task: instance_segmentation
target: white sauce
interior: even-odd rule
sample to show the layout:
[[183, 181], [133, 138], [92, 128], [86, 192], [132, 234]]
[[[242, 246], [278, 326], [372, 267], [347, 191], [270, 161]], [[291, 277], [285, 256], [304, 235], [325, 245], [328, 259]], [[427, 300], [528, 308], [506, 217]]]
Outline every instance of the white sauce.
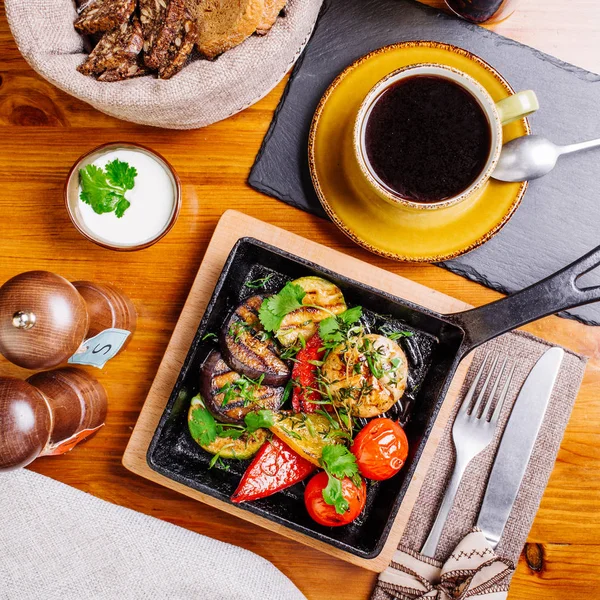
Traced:
[[137, 174], [134, 181], [134, 189], [126, 192], [125, 197], [131, 204], [122, 217], [118, 219], [114, 212], [97, 214], [91, 206], [79, 201], [78, 206], [83, 226], [98, 240], [121, 246], [133, 246], [153, 240], [164, 230], [170, 221], [175, 207], [175, 189], [171, 178], [163, 165], [151, 156], [141, 151], [121, 149], [107, 152], [91, 163], [102, 168], [109, 162], [118, 159], [137, 169]]

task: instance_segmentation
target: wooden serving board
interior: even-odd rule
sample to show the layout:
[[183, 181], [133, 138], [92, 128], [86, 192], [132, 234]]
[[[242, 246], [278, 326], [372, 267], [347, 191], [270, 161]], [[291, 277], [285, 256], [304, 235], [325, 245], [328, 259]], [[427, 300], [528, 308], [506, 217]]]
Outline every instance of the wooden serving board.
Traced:
[[134, 473], [210, 505], [332, 555], [373, 571], [380, 572], [388, 566], [400, 539], [441, 436], [470, 364], [470, 358], [465, 359], [460, 365], [450, 387], [399, 510], [387, 541], [380, 555], [373, 559], [365, 559], [343, 551], [230, 504], [209, 496], [170, 479], [152, 470], [147, 464], [146, 455], [153, 436], [177, 379], [188, 351], [226, 260], [237, 240], [243, 237], [253, 237], [353, 279], [442, 313], [458, 312], [471, 307], [464, 303], [441, 293], [299, 236], [236, 211], [227, 210], [218, 223], [175, 329], [123, 457], [123, 465]]

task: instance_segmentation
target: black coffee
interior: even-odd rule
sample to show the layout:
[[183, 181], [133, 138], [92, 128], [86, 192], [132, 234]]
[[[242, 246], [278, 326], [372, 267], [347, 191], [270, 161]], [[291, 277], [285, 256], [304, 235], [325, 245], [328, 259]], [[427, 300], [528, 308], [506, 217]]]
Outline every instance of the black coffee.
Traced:
[[420, 202], [437, 202], [461, 193], [480, 175], [489, 155], [491, 139], [490, 128], [486, 115], [474, 97], [460, 86], [442, 77], [418, 75], [401, 80], [389, 87], [375, 103], [366, 126], [366, 153], [373, 169], [384, 183], [401, 197]]

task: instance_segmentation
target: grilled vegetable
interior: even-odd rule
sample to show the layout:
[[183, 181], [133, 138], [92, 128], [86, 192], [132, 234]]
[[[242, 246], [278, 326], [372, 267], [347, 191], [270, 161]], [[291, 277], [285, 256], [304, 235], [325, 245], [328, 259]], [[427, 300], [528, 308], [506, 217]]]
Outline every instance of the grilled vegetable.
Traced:
[[291, 282], [300, 286], [305, 292], [302, 302], [303, 307], [295, 309], [284, 316], [276, 333], [276, 338], [286, 347], [295, 345], [299, 342], [299, 338], [306, 341], [316, 333], [319, 322], [333, 314], [339, 314], [345, 311], [347, 307], [341, 290], [334, 284], [322, 278], [314, 276], [306, 276]]
[[280, 406], [283, 396], [284, 388], [265, 386], [260, 379], [252, 380], [232, 370], [224, 361], [220, 352], [213, 350], [207, 358], [201, 368], [201, 392], [209, 411], [218, 419], [225, 422], [237, 424], [242, 424], [246, 414], [262, 408], [277, 410]]
[[324, 471], [314, 476], [307, 485], [304, 496], [305, 505], [311, 518], [321, 525], [332, 527], [346, 525], [355, 520], [361, 514], [366, 502], [366, 485], [361, 479], [359, 488], [348, 476], [341, 480], [341, 498], [348, 508], [340, 514], [334, 505], [327, 502], [324, 496], [324, 492], [329, 485], [329, 475]]
[[211, 414], [206, 409], [200, 396], [196, 396], [192, 399], [188, 413], [188, 426], [193, 439], [207, 452], [225, 459], [247, 459], [254, 455], [266, 441], [269, 435], [269, 431], [265, 429], [257, 429], [253, 433], [217, 424]]
[[264, 444], [247, 469], [231, 500], [237, 503], [266, 497], [293, 485], [304, 479], [310, 474], [316, 470], [315, 466], [295, 452], [279, 438], [275, 437], [268, 442]]
[[325, 350], [322, 346], [323, 342], [317, 333], [307, 342], [306, 347], [297, 353], [292, 373], [292, 378], [295, 383], [292, 395], [292, 406], [295, 412], [313, 413], [320, 405], [314, 402], [323, 399], [322, 395], [319, 390], [318, 375], [319, 363], [325, 354]]
[[221, 340], [221, 346], [223, 358], [232, 369], [254, 380], [264, 375], [263, 384], [278, 386], [285, 384], [290, 374], [289, 366], [279, 356], [278, 347], [259, 321], [258, 312], [264, 298], [259, 295], [255, 295], [243, 302], [226, 321], [222, 331]]
[[301, 413], [280, 412], [277, 416], [275, 423], [270, 430], [301, 456], [319, 467], [322, 451], [325, 446], [340, 443], [341, 439], [332, 432], [333, 426], [329, 417], [318, 413], [305, 414]]
[[397, 422], [386, 418], [377, 418], [368, 422], [366, 426], [358, 433], [351, 448], [352, 453], [356, 456], [359, 471], [365, 477], [375, 480], [384, 480], [390, 478], [400, 471], [404, 464], [408, 455], [409, 444], [403, 429]]
[[369, 334], [349, 338], [332, 350], [325, 360], [321, 370], [322, 379], [335, 405], [344, 408], [353, 416], [367, 418], [377, 416], [390, 409], [402, 396], [405, 391], [408, 373], [407, 360], [403, 351], [397, 343], [381, 335]]

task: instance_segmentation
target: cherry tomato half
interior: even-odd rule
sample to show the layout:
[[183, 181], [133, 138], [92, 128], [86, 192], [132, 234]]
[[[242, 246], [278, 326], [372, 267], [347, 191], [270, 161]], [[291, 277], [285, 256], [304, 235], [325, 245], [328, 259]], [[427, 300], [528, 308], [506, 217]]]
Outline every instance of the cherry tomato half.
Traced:
[[360, 473], [367, 478], [375, 480], [384, 480], [390, 478], [400, 471], [406, 460], [408, 453], [408, 441], [402, 427], [396, 422], [387, 418], [377, 418], [370, 421], [357, 435], [351, 448], [351, 452], [355, 455]]
[[335, 507], [326, 503], [323, 497], [323, 489], [328, 485], [328, 476], [326, 472], [322, 471], [313, 477], [309, 482], [306, 487], [304, 495], [305, 504], [311, 518], [321, 525], [330, 526], [340, 526], [348, 524], [353, 521], [359, 516], [363, 509], [366, 501], [366, 487], [365, 482], [361, 480], [361, 488], [358, 488], [349, 478], [345, 478], [341, 481], [342, 485], [342, 494], [348, 503], [350, 508], [343, 514], [337, 513]]

